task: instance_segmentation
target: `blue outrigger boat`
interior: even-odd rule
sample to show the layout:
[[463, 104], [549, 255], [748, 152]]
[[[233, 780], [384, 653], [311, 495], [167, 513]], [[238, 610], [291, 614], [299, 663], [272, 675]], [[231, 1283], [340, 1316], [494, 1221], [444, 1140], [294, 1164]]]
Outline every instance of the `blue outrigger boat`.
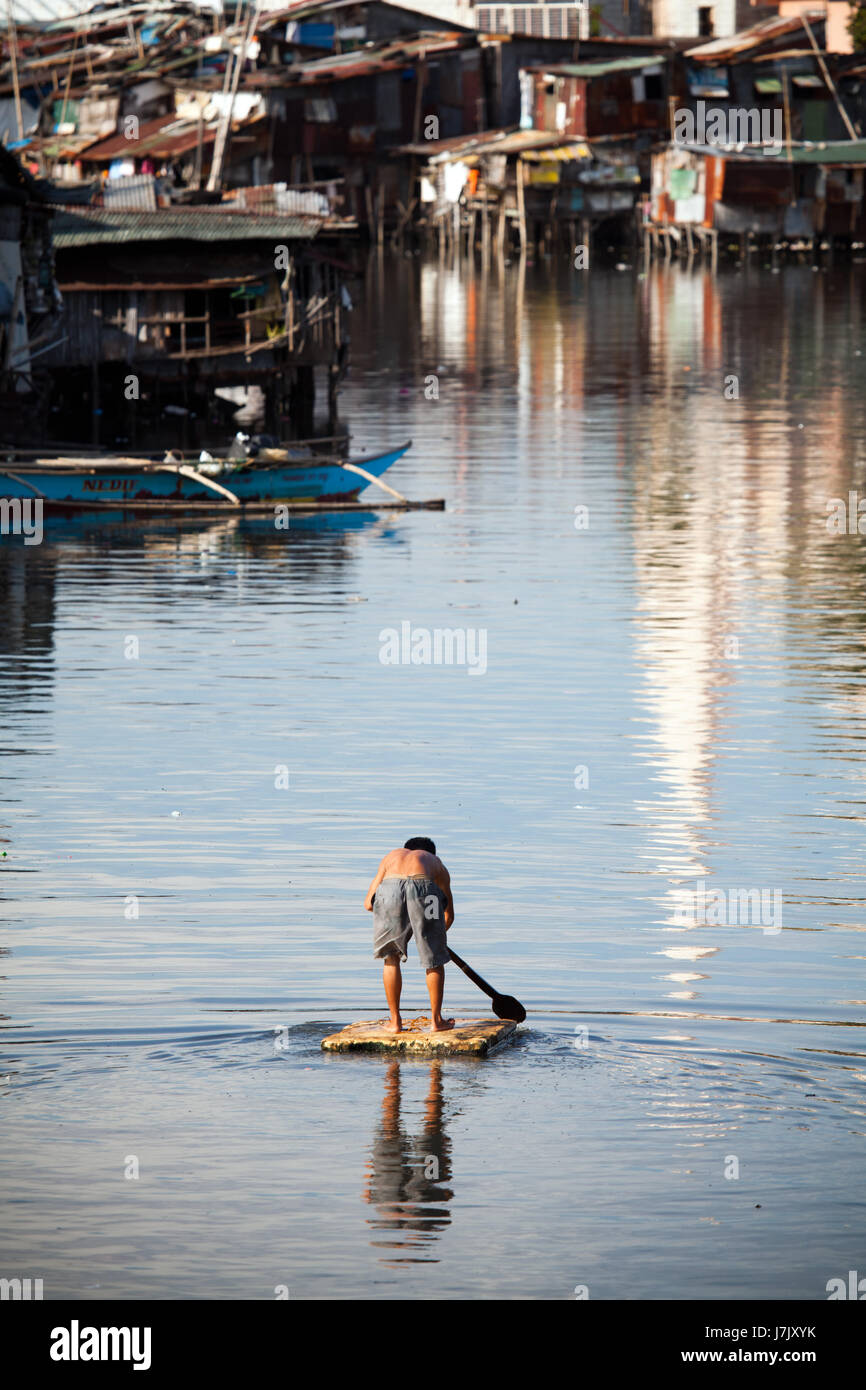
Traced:
[[[285, 504], [290, 510], [351, 509], [385, 506], [442, 509], [443, 501], [411, 502], [379, 478], [409, 450], [411, 440], [376, 455], [352, 458], [318, 453], [307, 444], [265, 448], [248, 457], [183, 456], [173, 451], [161, 459], [144, 457], [62, 456], [23, 459], [12, 451], [4, 455], [0, 448], [0, 498], [40, 499], [44, 506], [61, 511], [84, 510], [196, 512], [202, 511], [272, 513], [276, 505]], [[357, 503], [360, 490], [376, 483], [393, 501]]]

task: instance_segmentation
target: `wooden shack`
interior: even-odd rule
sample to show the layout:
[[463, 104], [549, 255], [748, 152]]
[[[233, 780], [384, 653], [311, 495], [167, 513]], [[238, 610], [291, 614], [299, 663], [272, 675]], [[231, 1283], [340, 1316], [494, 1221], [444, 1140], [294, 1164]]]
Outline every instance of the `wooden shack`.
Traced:
[[221, 204], [142, 212], [80, 207], [57, 209], [54, 228], [58, 280], [64, 301], [63, 339], [46, 357], [47, 365], [63, 369], [64, 383], [76, 382], [75, 393], [90, 413], [93, 441], [99, 442], [103, 414], [126, 418], [133, 438], [147, 412], [138, 404], [144, 399], [182, 402], [210, 387], [257, 383], [263, 387], [277, 418], [291, 413], [300, 433], [310, 432], [314, 369], [323, 366], [334, 380], [344, 357], [347, 298], [339, 269], [332, 258], [311, 248], [327, 214], [266, 212]]

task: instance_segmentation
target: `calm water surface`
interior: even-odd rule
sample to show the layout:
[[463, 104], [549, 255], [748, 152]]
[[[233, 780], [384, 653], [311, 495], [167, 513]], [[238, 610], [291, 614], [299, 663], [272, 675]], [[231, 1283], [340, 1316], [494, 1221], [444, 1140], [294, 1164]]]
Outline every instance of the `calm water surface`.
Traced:
[[[827, 1280], [866, 1265], [863, 1192], [866, 729], [864, 539], [827, 532], [828, 501], [866, 488], [863, 267], [683, 273], [507, 267], [503, 277], [403, 260], [372, 268], [353, 325], [353, 368], [340, 402], [359, 449], [414, 438], [390, 481], [409, 495], [447, 498], [445, 513], [345, 515], [298, 522], [288, 534], [255, 522], [50, 522], [41, 548], [0, 541], [0, 777], [2, 781], [2, 1274], [44, 1278], [45, 1297], [272, 1298], [280, 1285], [294, 1298], [572, 1298], [580, 1285], [594, 1298], [824, 1298]], [[517, 1044], [483, 1063], [324, 1056], [323, 1034], [383, 1007], [362, 898], [382, 853], [411, 834], [432, 834], [453, 876], [456, 949], [530, 1010]], [[487, 632], [487, 671], [380, 663], [380, 631], [403, 624]], [[764, 890], [773, 921], [690, 911], [697, 884], [726, 895]], [[484, 1014], [484, 999], [453, 969], [446, 990], [452, 1013]], [[407, 1010], [427, 1004], [414, 951], [405, 972]]]

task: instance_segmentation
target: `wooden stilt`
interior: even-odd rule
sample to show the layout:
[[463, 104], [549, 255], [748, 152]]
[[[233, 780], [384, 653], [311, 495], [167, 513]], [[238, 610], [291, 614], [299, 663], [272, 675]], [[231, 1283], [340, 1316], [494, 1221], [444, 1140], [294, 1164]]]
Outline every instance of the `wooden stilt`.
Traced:
[[524, 184], [524, 163], [518, 156], [516, 163], [517, 195], [518, 221], [518, 227], [521, 253], [525, 253], [527, 245], [527, 235]]
[[586, 264], [588, 268], [591, 263], [591, 220], [584, 217], [581, 221], [581, 243], [586, 249]]
[[482, 263], [486, 269], [489, 261], [490, 241], [490, 224], [486, 185], [485, 184], [481, 215], [482, 219]]
[[374, 219], [373, 210], [373, 200], [371, 188], [368, 183], [364, 189], [365, 202], [367, 218], [368, 234], [371, 242], [373, 238]]

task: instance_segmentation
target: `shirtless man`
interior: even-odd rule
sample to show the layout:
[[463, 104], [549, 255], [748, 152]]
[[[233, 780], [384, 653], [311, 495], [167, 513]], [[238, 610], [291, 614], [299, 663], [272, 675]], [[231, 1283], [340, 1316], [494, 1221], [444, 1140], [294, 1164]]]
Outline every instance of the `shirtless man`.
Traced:
[[454, 1027], [454, 1019], [443, 1019], [441, 1014], [444, 988], [444, 966], [449, 957], [445, 934], [455, 918], [449, 873], [436, 854], [435, 844], [427, 838], [416, 837], [407, 841], [402, 849], [393, 850], [384, 857], [366, 895], [365, 909], [374, 913], [374, 957], [383, 959], [383, 981], [390, 1014], [387, 1030], [396, 1033], [402, 1031], [400, 1004], [402, 983], [401, 962], [407, 959], [406, 949], [410, 936], [414, 937], [420, 960], [425, 967], [431, 1006], [431, 1032], [445, 1031]]

